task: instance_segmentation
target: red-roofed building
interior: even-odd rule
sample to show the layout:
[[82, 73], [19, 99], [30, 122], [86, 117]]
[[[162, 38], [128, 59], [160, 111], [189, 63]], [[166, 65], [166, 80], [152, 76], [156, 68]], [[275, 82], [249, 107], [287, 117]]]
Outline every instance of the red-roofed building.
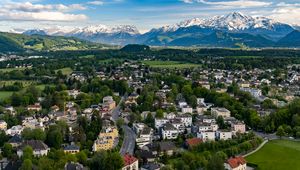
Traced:
[[230, 170], [246, 170], [247, 166], [246, 160], [243, 157], [239, 156], [240, 157], [236, 157], [228, 159], [224, 164], [225, 168], [225, 169]]
[[138, 170], [138, 159], [131, 155], [127, 154], [125, 154], [123, 158], [125, 166], [121, 169], [123, 170]]
[[202, 143], [202, 139], [198, 138], [193, 138], [189, 139], [186, 139], [185, 143], [188, 148], [191, 148], [198, 145], [198, 144]]

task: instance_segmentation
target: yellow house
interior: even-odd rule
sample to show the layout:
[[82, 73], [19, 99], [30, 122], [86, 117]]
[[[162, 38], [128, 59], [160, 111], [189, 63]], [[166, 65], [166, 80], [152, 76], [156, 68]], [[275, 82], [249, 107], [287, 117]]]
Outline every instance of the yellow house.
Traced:
[[7, 130], [7, 123], [5, 121], [1, 120], [0, 121], [0, 130], [5, 130], [3, 131]]
[[98, 137], [97, 140], [95, 140], [93, 147], [93, 151], [95, 152], [101, 150], [108, 150], [113, 149], [116, 143], [116, 138], [119, 136], [117, 128], [113, 126], [108, 126], [110, 127], [104, 127], [101, 132], [100, 132]]

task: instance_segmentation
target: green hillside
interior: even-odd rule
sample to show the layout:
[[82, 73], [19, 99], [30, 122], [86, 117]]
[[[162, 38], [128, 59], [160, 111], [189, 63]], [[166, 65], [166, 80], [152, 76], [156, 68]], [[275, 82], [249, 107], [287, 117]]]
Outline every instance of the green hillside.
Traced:
[[37, 35], [27, 36], [29, 35], [17, 34], [0, 32], [0, 52], [17, 52], [29, 50], [38, 51], [43, 51], [50, 50], [48, 51], [69, 50], [78, 50], [93, 49], [97, 49], [106, 47], [108, 47], [102, 44], [93, 43], [75, 38], [69, 37], [47, 36]]

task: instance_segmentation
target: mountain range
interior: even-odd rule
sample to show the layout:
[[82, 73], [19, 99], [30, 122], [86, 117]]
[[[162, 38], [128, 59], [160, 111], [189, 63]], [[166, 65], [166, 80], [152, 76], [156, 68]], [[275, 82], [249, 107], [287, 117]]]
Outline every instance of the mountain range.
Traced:
[[109, 46], [97, 43], [94, 43], [76, 38], [70, 37], [57, 36], [39, 35], [25, 35], [21, 34], [9, 33], [0, 32], [0, 52], [21, 52], [30, 50], [33, 51], [47, 51], [70, 50], [81, 50], [94, 49], [109, 48], [112, 46]]
[[23, 34], [30, 35], [44, 35], [59, 36], [74, 37], [94, 42], [119, 45], [134, 44], [143, 44], [155, 46], [193, 46], [216, 47], [239, 47], [243, 46], [248, 47], [300, 47], [300, 43], [297, 38], [300, 36], [299, 27], [295, 27], [285, 23], [278, 22], [272, 19], [265, 17], [255, 17], [243, 14], [239, 12], [234, 12], [226, 15], [216, 16], [208, 19], [196, 18], [184, 21], [173, 25], [169, 25], [158, 28], [154, 28], [142, 35], [135, 26], [124, 25], [113, 27], [102, 25], [91, 26], [80, 28], [60, 27], [56, 27], [44, 29], [34, 29], [23, 32]]

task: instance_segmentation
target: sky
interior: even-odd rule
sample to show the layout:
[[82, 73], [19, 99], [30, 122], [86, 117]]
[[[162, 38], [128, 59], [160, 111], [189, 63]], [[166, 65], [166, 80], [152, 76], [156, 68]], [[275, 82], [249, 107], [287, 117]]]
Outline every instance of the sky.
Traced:
[[109, 26], [120, 25], [135, 25], [141, 32], [145, 32], [151, 29], [180, 22], [187, 19], [191, 19], [196, 17], [203, 18], [208, 18], [217, 15], [225, 15], [231, 12], [241, 12], [245, 14], [256, 16], [264, 16], [272, 18], [278, 21], [294, 25], [300, 25], [300, 0], [0, 0], [0, 31], [9, 31], [13, 29], [18, 30], [59, 26], [82, 27], [90, 25], [104, 24]]

